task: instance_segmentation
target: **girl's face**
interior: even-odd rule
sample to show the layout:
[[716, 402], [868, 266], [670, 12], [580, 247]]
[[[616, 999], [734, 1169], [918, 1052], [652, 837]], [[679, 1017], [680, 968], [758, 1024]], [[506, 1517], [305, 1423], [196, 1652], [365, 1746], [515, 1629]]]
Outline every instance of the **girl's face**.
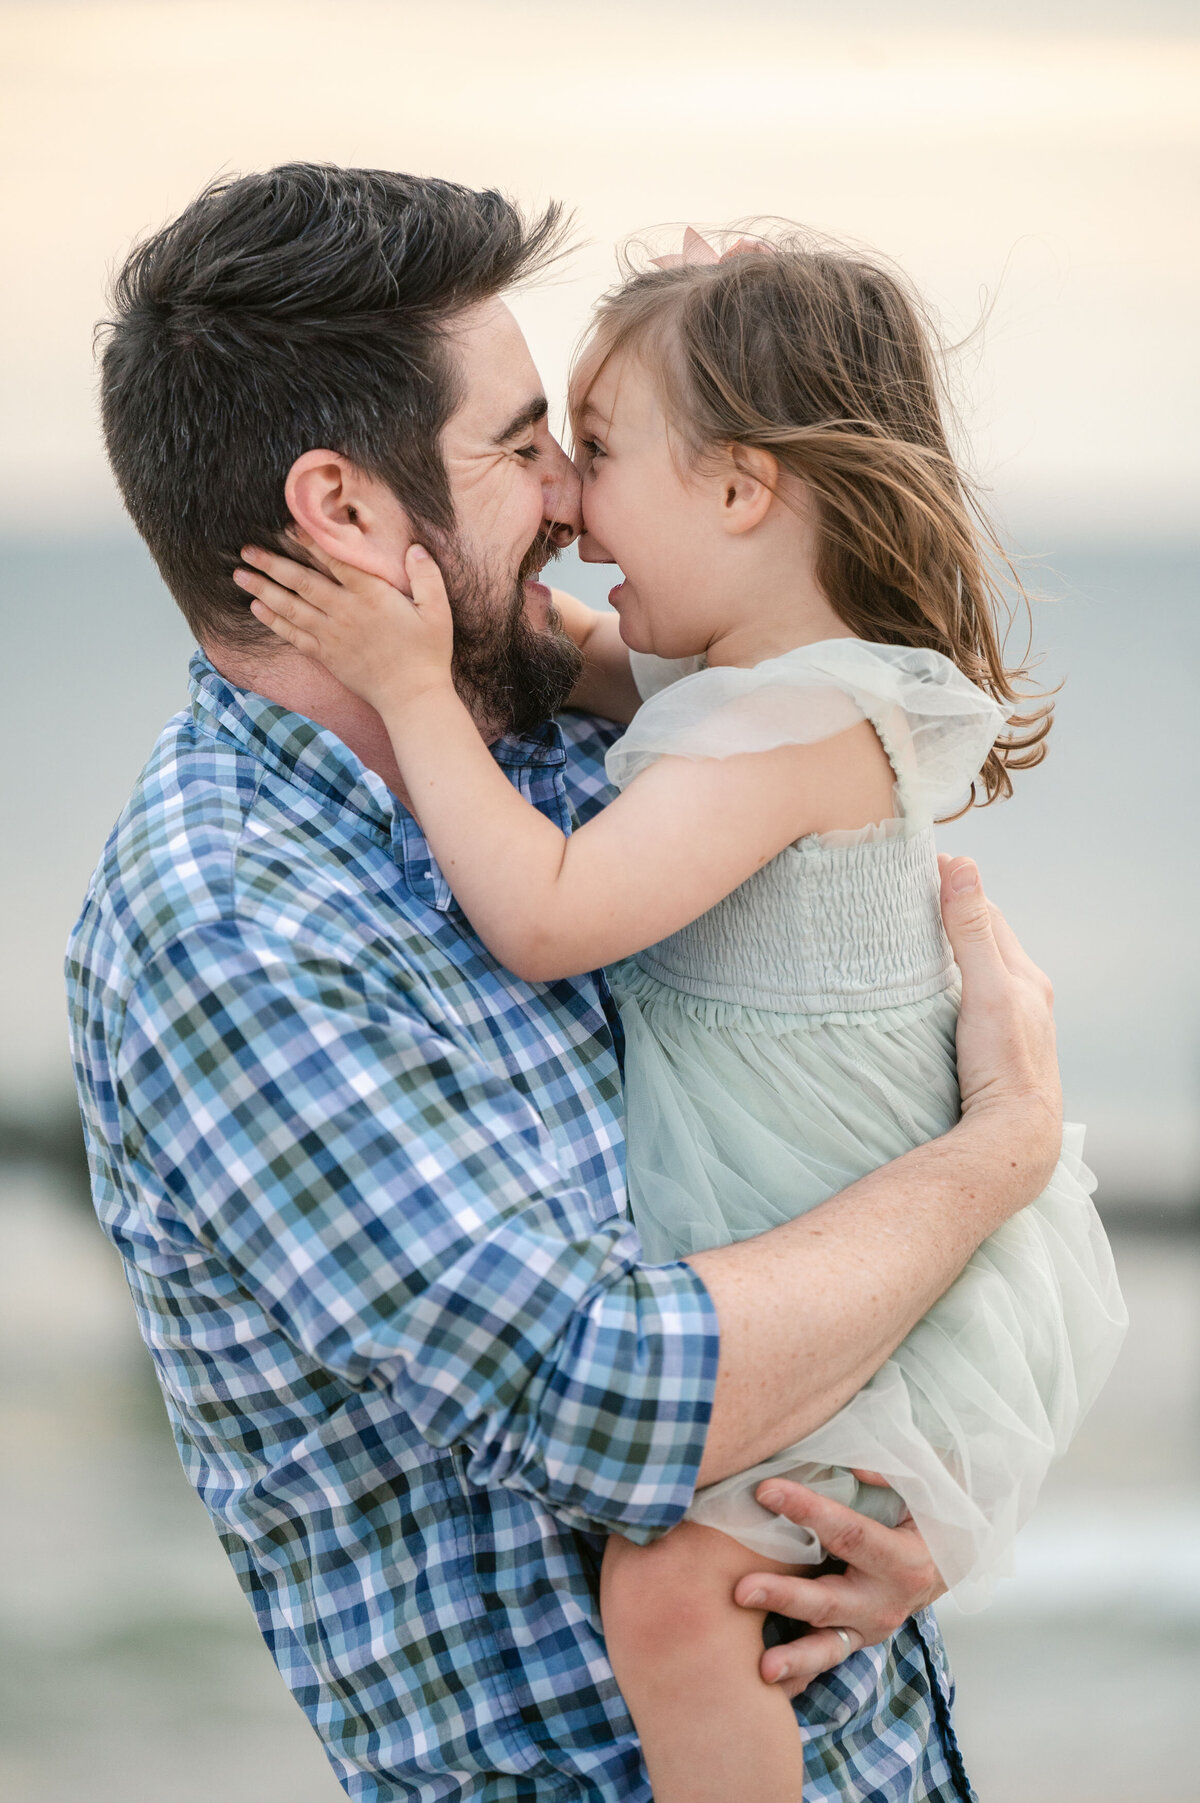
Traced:
[[625, 579], [610, 592], [623, 640], [633, 649], [670, 658], [702, 654], [727, 627], [732, 595], [729, 536], [720, 527], [720, 478], [690, 469], [687, 446], [670, 430], [654, 379], [637, 354], [618, 351], [601, 365], [602, 348], [586, 352], [573, 387], [576, 460], [582, 483], [583, 532], [578, 549], [583, 561], [617, 563]]

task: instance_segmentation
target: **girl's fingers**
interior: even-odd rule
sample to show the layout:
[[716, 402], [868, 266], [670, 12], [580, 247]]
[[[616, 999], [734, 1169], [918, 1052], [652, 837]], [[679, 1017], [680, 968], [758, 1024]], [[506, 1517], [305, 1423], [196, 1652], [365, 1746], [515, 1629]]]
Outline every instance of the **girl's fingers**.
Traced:
[[339, 584], [319, 571], [275, 553], [265, 551], [258, 547], [249, 546], [241, 548], [242, 561], [256, 571], [263, 573], [281, 588], [300, 597], [320, 610], [337, 591]]
[[398, 587], [377, 576], [370, 575], [358, 567], [345, 563], [322, 550], [320, 561], [323, 569], [328, 571], [330, 576], [336, 580], [336, 586], [362, 596], [372, 588], [390, 590], [394, 587], [406, 599], [410, 599], [402, 587]]
[[[244, 547], [242, 557], [252, 570], [299, 597], [320, 612], [336, 616], [339, 608], [344, 608], [349, 598], [370, 603], [391, 603], [397, 597], [421, 607], [417, 597], [383, 578], [373, 575], [322, 552], [320, 568], [314, 569], [277, 554], [254, 547]], [[414, 571], [420, 563], [423, 597], [426, 606], [447, 605], [444, 586], [437, 564], [422, 548], [411, 547], [408, 554]]]
[[319, 642], [314, 635], [296, 626], [275, 611], [266, 603], [255, 598], [250, 604], [250, 611], [277, 636], [284, 640], [304, 655], [319, 658]]
[[325, 617], [321, 609], [289, 589], [254, 571], [236, 570], [233, 579], [238, 585], [266, 604], [274, 614], [281, 616], [295, 625], [310, 629], [317, 627]]
[[406, 555], [406, 568], [410, 582], [413, 602], [418, 608], [435, 610], [449, 606], [443, 577], [438, 565], [431, 555], [422, 546], [412, 545]]

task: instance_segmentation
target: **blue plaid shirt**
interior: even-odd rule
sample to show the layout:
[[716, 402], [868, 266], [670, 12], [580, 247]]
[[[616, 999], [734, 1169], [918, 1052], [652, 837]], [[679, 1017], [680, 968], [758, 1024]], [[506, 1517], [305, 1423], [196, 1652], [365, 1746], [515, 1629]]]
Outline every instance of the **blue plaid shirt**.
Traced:
[[[596, 1604], [604, 1531], [646, 1541], [677, 1522], [691, 1497], [710, 1412], [718, 1345], [710, 1299], [687, 1264], [646, 1268], [625, 1212], [617, 1028], [602, 977], [527, 986], [496, 965], [458, 910], [413, 819], [331, 732], [226, 682], [198, 655], [190, 709], [170, 722], [107, 846], [67, 952], [73, 1048], [98, 1214], [121, 1256], [187, 1474], [209, 1510], [281, 1673], [322, 1740], [341, 1784], [354, 1799], [637, 1800], [650, 1796], [631, 1724], [607, 1663]], [[813, 1686], [797, 1709], [808, 1740], [806, 1799], [903, 1800], [967, 1796], [948, 1722], [949, 1682], [933, 1622], [922, 1618]], [[513, 784], [565, 829], [607, 800], [602, 761], [612, 730], [574, 715], [494, 751]]]

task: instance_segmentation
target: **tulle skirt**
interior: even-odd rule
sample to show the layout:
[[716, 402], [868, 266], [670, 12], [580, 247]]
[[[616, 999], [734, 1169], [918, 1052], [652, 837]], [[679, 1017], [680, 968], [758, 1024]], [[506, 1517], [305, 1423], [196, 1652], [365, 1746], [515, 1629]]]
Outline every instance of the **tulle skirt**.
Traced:
[[[697, 1494], [688, 1517], [725, 1532], [764, 1556], [801, 1565], [824, 1557], [814, 1535], [761, 1509], [752, 1493], [765, 1477], [787, 1475], [889, 1523], [910, 1511], [955, 1599], [966, 1609], [983, 1606], [996, 1577], [1010, 1569], [1014, 1536], [1031, 1512], [1051, 1460], [1064, 1450], [1112, 1368], [1128, 1322], [1106, 1237], [1090, 1198], [1095, 1181], [1081, 1160], [1083, 1129], [1067, 1127], [1060, 1163], [1043, 1195], [984, 1242], [963, 1272], [862, 1390], [824, 1425], [772, 1457]], [[685, 996], [629, 963], [612, 977], [627, 1037], [626, 1104], [630, 1202], [649, 1263], [748, 1238], [809, 1210], [861, 1176], [951, 1127], [959, 1112], [954, 1049], [957, 993], [869, 1014], [808, 1017]], [[850, 1466], [882, 1472], [891, 1489], [861, 1485]]]

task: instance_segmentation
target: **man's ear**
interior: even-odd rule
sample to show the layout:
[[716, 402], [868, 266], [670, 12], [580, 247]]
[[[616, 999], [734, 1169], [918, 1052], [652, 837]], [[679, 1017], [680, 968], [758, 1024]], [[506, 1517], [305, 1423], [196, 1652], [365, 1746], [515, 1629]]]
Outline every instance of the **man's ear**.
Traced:
[[301, 543], [387, 581], [395, 581], [413, 537], [408, 517], [388, 486], [366, 475], [342, 454], [318, 448], [304, 453], [291, 466], [285, 485], [285, 499]]
[[761, 448], [737, 444], [729, 448], [728, 461], [721, 479], [721, 523], [724, 531], [736, 535], [750, 530], [762, 522], [775, 499], [779, 481], [779, 463], [772, 453]]

